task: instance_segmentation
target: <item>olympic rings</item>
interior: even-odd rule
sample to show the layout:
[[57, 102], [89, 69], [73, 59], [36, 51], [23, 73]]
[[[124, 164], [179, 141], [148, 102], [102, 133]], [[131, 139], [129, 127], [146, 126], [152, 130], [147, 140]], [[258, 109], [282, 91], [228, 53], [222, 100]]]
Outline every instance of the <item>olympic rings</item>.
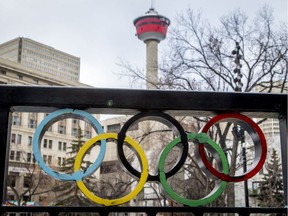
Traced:
[[206, 133], [212, 125], [224, 121], [228, 121], [239, 125], [248, 132], [250, 136], [254, 143], [255, 149], [255, 155], [253, 163], [250, 169], [249, 169], [242, 175], [236, 176], [232, 176], [219, 172], [210, 164], [205, 155], [204, 149], [204, 145], [199, 145], [199, 153], [202, 161], [207, 169], [215, 176], [224, 181], [233, 182], [238, 182], [246, 180], [252, 177], [258, 173], [261, 169], [265, 162], [267, 151], [267, 145], [265, 137], [262, 131], [256, 123], [252, 120], [244, 115], [231, 113], [233, 114], [221, 114], [216, 116], [209, 121], [207, 123], [201, 131], [201, 132]]
[[[104, 199], [97, 196], [95, 194], [88, 190], [88, 189], [85, 185], [82, 180], [77, 180], [77, 184], [79, 188], [83, 193], [83, 194], [96, 203], [101, 204], [105, 206], [119, 205], [127, 202], [133, 199], [143, 188], [145, 183], [146, 183], [148, 176], [148, 161], [144, 152], [138, 143], [131, 138], [130, 137], [126, 137], [124, 141], [136, 150], [137, 155], [138, 153], [138, 158], [140, 158], [140, 161], [142, 169], [142, 173], [140, 177], [138, 185], [134, 188], [134, 190], [125, 196], [121, 198], [115, 199]], [[118, 138], [118, 134], [116, 133], [107, 133], [105, 134], [101, 134], [93, 138], [86, 142], [78, 153], [76, 157], [74, 167], [74, 171], [77, 172], [80, 170], [81, 163], [85, 153], [93, 144], [100, 140], [111, 138], [117, 140]]]
[[46, 164], [42, 158], [40, 150], [40, 146], [42, 138], [47, 129], [51, 126], [56, 122], [63, 119], [71, 117], [82, 120], [86, 121], [92, 125], [92, 126], [98, 134], [104, 132], [102, 127], [98, 121], [90, 114], [84, 111], [79, 110], [67, 109], [61, 109], [49, 114], [39, 125], [36, 129], [33, 140], [33, 150], [34, 156], [40, 167], [44, 171], [49, 175], [57, 179], [65, 181], [74, 180], [79, 180], [86, 176], [92, 174], [101, 164], [104, 158], [106, 150], [106, 141], [101, 141], [100, 151], [98, 157], [95, 161], [85, 172], [79, 171], [75, 172], [71, 174], [60, 173], [55, 171], [46, 165]]
[[[181, 139], [181, 143], [183, 146], [180, 159], [178, 160], [176, 165], [170, 170], [166, 174], [167, 178], [177, 173], [184, 164], [188, 154], [188, 147], [187, 136], [183, 128], [176, 119], [167, 114], [160, 112], [143, 112], [135, 115], [126, 122], [119, 133], [118, 138], [118, 143], [117, 148], [119, 157], [122, 163], [127, 170], [129, 172], [133, 175], [139, 178], [140, 174], [137, 170], [132, 167], [126, 158], [124, 154], [123, 147], [123, 142], [125, 138], [127, 131], [135, 124], [142, 121], [149, 120], [159, 121], [167, 126], [171, 129], [176, 132], [176, 135], [180, 135]], [[148, 179], [150, 181], [159, 181], [159, 174], [155, 175], [149, 174]]]
[[[90, 114], [84, 111], [71, 109], [61, 109], [50, 114], [40, 123], [35, 132], [33, 140], [33, 150], [34, 156], [42, 170], [54, 178], [65, 181], [75, 180], [77, 185], [84, 195], [94, 202], [106, 206], [119, 205], [130, 201], [141, 191], [147, 181], [158, 181], [170, 198], [182, 204], [190, 206], [198, 206], [207, 204], [220, 196], [227, 186], [227, 182], [237, 182], [246, 180], [250, 178], [260, 171], [265, 161], [267, 152], [267, 145], [264, 134], [255, 122], [246, 116], [239, 114], [232, 113], [218, 115], [208, 121], [199, 134], [186, 133], [183, 128], [177, 120], [166, 113], [153, 111], [144, 112], [136, 114], [124, 124], [119, 133], [104, 133], [103, 129], [99, 122]], [[94, 128], [98, 135], [85, 142], [76, 155], [74, 166], [74, 173], [71, 174], [59, 173], [48, 167], [42, 158], [40, 151], [40, 144], [46, 130], [54, 123], [65, 118], [74, 118], [86, 121]], [[138, 178], [138, 183], [134, 189], [128, 194], [122, 197], [114, 199], [104, 199], [97, 196], [87, 188], [82, 179], [97, 171], [104, 159], [106, 152], [106, 139], [113, 139], [117, 142], [118, 158], [123, 165], [131, 175]], [[255, 156], [252, 166], [243, 175], [235, 176], [230, 176], [228, 173], [229, 168], [228, 161], [224, 152], [212, 139], [207, 137], [207, 132], [213, 125], [225, 121], [234, 123], [245, 129], [250, 136], [254, 144], [255, 152]], [[187, 158], [189, 149], [188, 140], [195, 142], [195, 150], [194, 154], [198, 164], [202, 171], [217, 177], [214, 189], [207, 195], [203, 198], [196, 200], [190, 200], [180, 196], [167, 184], [167, 179], [177, 173], [183, 166]], [[130, 137], [126, 136], [126, 132], [135, 124], [144, 120], [153, 121], [158, 121], [164, 124], [176, 133], [177, 137], [168, 144], [163, 150], [159, 156], [157, 174], [153, 175], [149, 173], [148, 161], [143, 150], [137, 142]], [[85, 154], [94, 145], [100, 145], [98, 156], [90, 167], [83, 172], [80, 167]], [[165, 172], [165, 160], [169, 153], [175, 146], [181, 147], [181, 155], [178, 159], [177, 163], [169, 170]], [[123, 148], [124, 144], [134, 151], [140, 163], [141, 169], [141, 173], [132, 167], [126, 158]], [[211, 153], [217, 164], [217, 170], [211, 165], [206, 156], [205, 148]]]
[[[217, 182], [213, 190], [205, 197], [201, 199], [197, 200], [190, 200], [182, 197], [175, 193], [172, 188], [168, 185], [165, 174], [164, 170], [165, 160], [170, 150], [176, 145], [180, 142], [180, 138], [176, 138], [166, 146], [161, 155], [159, 161], [158, 166], [160, 177], [160, 181], [163, 188], [169, 196], [172, 199], [182, 204], [194, 207], [207, 204], [211, 202], [220, 196], [227, 186], [227, 182], [223, 181]], [[193, 134], [191, 133], [187, 135], [189, 140], [195, 140], [204, 145], [214, 150], [213, 156], [217, 156], [214, 153], [217, 153], [221, 160], [221, 163], [218, 163], [218, 165], [224, 174], [228, 174], [228, 162], [224, 153], [222, 149], [212, 140], [207, 137], [206, 134], [200, 133], [202, 134]]]

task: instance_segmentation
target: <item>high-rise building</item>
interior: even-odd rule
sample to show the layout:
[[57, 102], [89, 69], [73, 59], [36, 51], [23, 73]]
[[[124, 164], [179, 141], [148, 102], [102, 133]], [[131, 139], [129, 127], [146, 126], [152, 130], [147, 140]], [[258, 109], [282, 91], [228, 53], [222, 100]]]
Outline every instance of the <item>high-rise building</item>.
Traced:
[[58, 50], [54, 48], [27, 38], [19, 37], [4, 43], [0, 44], [0, 58], [19, 63], [20, 64], [29, 68], [35, 69], [42, 72], [55, 76], [64, 80], [73, 81], [79, 81], [80, 65], [80, 58], [66, 53]]
[[[23, 38], [18, 38], [0, 45], [0, 85], [30, 85], [53, 86], [67, 86], [90, 87], [78, 81], [80, 59], [53, 48], [29, 39]], [[17, 191], [18, 195], [23, 195], [22, 201], [26, 201], [31, 199], [31, 192], [30, 188], [31, 182], [31, 174], [34, 174], [33, 181], [34, 185], [39, 183], [40, 171], [37, 167], [33, 158], [32, 145], [32, 141], [36, 128], [48, 113], [22, 112], [13, 111], [12, 115], [10, 141], [8, 175], [7, 200], [16, 200], [17, 196], [14, 191]], [[83, 132], [84, 139], [89, 139], [97, 134], [90, 125], [83, 121], [76, 119], [68, 118], [54, 123], [46, 132], [40, 144], [42, 157], [48, 166], [55, 167], [61, 167], [67, 156], [68, 149], [72, 141], [74, 140], [80, 126]], [[46, 193], [41, 193], [48, 188], [42, 185], [32, 197], [32, 201], [38, 202], [43, 205], [47, 205], [56, 199], [53, 191]], [[65, 78], [64, 74], [69, 74], [65, 72], [64, 67], [74, 75], [74, 78], [69, 79]], [[73, 74], [72, 71], [72, 65], [75, 66]], [[51, 73], [48, 71], [50, 67]], [[67, 65], [70, 61], [70, 66]], [[96, 118], [100, 116], [95, 115]]]

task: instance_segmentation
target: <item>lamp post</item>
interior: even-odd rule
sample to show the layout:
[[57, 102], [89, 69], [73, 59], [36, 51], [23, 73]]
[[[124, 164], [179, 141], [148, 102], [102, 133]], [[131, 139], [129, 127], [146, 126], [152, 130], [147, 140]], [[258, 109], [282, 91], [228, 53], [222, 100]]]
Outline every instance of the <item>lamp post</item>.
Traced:
[[[240, 53], [240, 47], [239, 42], [236, 42], [235, 45], [236, 45], [234, 50], [232, 52], [233, 55], [235, 55], [235, 58], [234, 63], [236, 64], [236, 68], [233, 70], [235, 74], [234, 79], [235, 85], [234, 90], [237, 92], [241, 92], [242, 90], [243, 84], [241, 81], [242, 76], [243, 78], [243, 74], [241, 72], [242, 64], [241, 66], [240, 60], [242, 57], [242, 55]], [[246, 155], [245, 136], [244, 129], [241, 127], [238, 128], [235, 124], [235, 126], [237, 137], [237, 141], [239, 141], [240, 139], [242, 150], [243, 170], [244, 174], [247, 170], [247, 159]], [[246, 179], [244, 182], [245, 206], [245, 207], [249, 207], [249, 199], [248, 182]]]

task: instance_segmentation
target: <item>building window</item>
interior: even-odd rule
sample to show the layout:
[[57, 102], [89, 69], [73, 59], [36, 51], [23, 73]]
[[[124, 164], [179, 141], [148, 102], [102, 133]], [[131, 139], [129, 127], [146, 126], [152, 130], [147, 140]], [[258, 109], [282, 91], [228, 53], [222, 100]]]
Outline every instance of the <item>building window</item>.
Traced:
[[111, 125], [108, 125], [107, 128], [107, 132], [114, 132], [118, 133], [120, 130], [120, 124], [115, 124]]
[[56, 158], [58, 159], [57, 162], [58, 166], [61, 166], [61, 157]]
[[11, 143], [15, 143], [16, 141], [16, 134], [12, 133], [11, 136]]
[[58, 144], [58, 150], [62, 150], [62, 142], [59, 141]]
[[31, 177], [27, 176], [29, 177], [25, 176], [24, 178], [23, 185], [24, 188], [29, 188], [31, 184]]
[[29, 123], [28, 127], [31, 128], [36, 128], [37, 126], [37, 114], [35, 113], [29, 113], [29, 121], [28, 125]]
[[77, 137], [78, 135], [78, 128], [72, 128], [72, 136], [73, 136]]
[[59, 120], [58, 127], [58, 133], [62, 134], [66, 134], [66, 120], [61, 120], [60, 122]]
[[29, 164], [32, 160], [32, 154], [31, 153], [27, 153], [27, 161]]
[[12, 187], [15, 187], [16, 185], [16, 175], [9, 175], [8, 178], [8, 185]]
[[80, 123], [78, 119], [73, 119], [72, 124], [72, 131], [71, 132], [72, 136], [73, 136], [77, 137], [78, 135], [78, 129], [81, 127], [79, 125]]
[[48, 157], [48, 164], [51, 165], [52, 161], [52, 156], [50, 154]]
[[100, 168], [100, 174], [106, 174], [110, 173], [117, 172], [118, 168], [117, 170], [117, 161], [107, 161], [105, 162], [106, 161], [102, 162], [102, 164]]
[[53, 141], [51, 140], [49, 140], [49, 149], [52, 149], [53, 145]]
[[47, 155], [43, 155], [43, 160], [46, 164], [47, 160]]
[[23, 135], [17, 134], [17, 137], [16, 144], [21, 144], [22, 136]]
[[44, 138], [43, 144], [43, 148], [47, 148], [47, 141], [49, 140], [45, 139]]
[[40, 83], [39, 82], [39, 80], [35, 79], [33, 79], [33, 83], [36, 84]]
[[29, 146], [32, 145], [32, 136], [28, 136], [28, 144]]
[[89, 126], [89, 124], [85, 122], [85, 129], [84, 134], [85, 138], [90, 139], [92, 135], [92, 128], [90, 124]]
[[67, 147], [67, 143], [65, 142], [63, 142], [63, 151], [66, 151]]
[[18, 75], [18, 79], [21, 80], [23, 80], [23, 76], [22, 75]]
[[21, 153], [22, 152], [18, 151], [16, 153], [16, 161], [20, 161]]
[[18, 126], [22, 125], [21, 124], [21, 113], [17, 112], [15, 112], [14, 114], [13, 112], [12, 121], [13, 125]]
[[10, 154], [10, 160], [14, 160], [15, 158], [15, 151], [11, 151]]
[[2, 75], [6, 75], [6, 71], [4, 70], [0, 70], [0, 72]]

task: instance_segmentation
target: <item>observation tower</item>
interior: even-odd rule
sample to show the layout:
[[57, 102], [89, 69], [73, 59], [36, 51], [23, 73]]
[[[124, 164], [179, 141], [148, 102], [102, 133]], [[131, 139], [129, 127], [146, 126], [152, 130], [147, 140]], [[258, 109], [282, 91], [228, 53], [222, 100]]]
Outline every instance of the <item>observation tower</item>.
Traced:
[[134, 25], [136, 28], [136, 34], [139, 39], [143, 41], [146, 45], [146, 89], [156, 89], [156, 85], [158, 81], [158, 43], [166, 38], [167, 29], [170, 24], [170, 20], [164, 16], [158, 14], [153, 5], [153, 0], [151, 6], [148, 12], [145, 13], [145, 15], [139, 17], [134, 20]]

